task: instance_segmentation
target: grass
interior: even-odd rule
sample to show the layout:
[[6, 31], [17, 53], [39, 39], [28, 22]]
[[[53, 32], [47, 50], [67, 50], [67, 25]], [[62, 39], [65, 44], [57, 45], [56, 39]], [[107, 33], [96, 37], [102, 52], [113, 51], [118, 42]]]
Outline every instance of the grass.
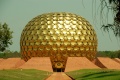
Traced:
[[[84, 69], [75, 71], [67, 72], [65, 73], [70, 76], [76, 80], [120, 80], [120, 70], [115, 70], [99, 69]], [[14, 69], [16, 70], [0, 70], [0, 80], [44, 80], [53, 73], [45, 71], [44, 71], [32, 69], [22, 69], [24, 70], [18, 69]]]
[[49, 74], [53, 74], [52, 73], [45, 71], [38, 70], [32, 69], [27, 69], [19, 70], [21, 69], [17, 69], [15, 70], [0, 70], [0, 80], [44, 80], [49, 76], [51, 75]]
[[120, 80], [120, 70], [112, 70], [98, 69], [82, 69], [84, 70], [80, 70], [68, 72], [66, 74], [72, 77], [73, 79], [78, 80]]

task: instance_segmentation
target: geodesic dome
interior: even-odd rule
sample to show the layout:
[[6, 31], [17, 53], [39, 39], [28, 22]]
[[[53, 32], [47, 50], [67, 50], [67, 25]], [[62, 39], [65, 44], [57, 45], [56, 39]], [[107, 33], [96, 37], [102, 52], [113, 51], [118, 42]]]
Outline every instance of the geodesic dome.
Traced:
[[52, 64], [54, 68], [65, 68], [65, 66], [67, 58], [68, 57], [72, 56], [73, 57], [77, 57], [84, 56], [91, 60], [94, 59], [95, 56], [97, 51], [97, 39], [96, 34], [93, 28], [89, 22], [80, 16], [75, 14], [63, 12], [56, 12], [52, 13], [46, 13], [38, 16], [34, 18], [27, 24], [22, 32], [20, 41], [21, 53], [25, 61], [29, 60], [32, 57], [50, 57], [51, 59]]

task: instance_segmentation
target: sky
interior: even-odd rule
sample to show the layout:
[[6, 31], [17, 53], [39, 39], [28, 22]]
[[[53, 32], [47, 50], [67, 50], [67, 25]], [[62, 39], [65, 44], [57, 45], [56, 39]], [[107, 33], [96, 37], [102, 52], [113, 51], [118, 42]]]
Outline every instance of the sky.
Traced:
[[[8, 50], [9, 48], [12, 51], [20, 51], [20, 39], [21, 33], [24, 28], [29, 21], [33, 18], [39, 15], [44, 13], [55, 12], [68, 12], [73, 13], [79, 15], [83, 17], [87, 20], [88, 20], [95, 30], [97, 35], [98, 41], [98, 51], [104, 51], [109, 50], [111, 51], [120, 50], [120, 39], [115, 37], [113, 33], [110, 30], [110, 33], [104, 31], [100, 29], [101, 27], [101, 20], [100, 11], [99, 13], [100, 7], [99, 8], [100, 3], [99, 0], [0, 0], [0, 23], [2, 23], [6, 22], [10, 28], [10, 30], [14, 32], [13, 35], [13, 39], [12, 37], [13, 44], [9, 46]], [[113, 15], [109, 13], [108, 16], [108, 23], [112, 23], [113, 21], [112, 16]]]

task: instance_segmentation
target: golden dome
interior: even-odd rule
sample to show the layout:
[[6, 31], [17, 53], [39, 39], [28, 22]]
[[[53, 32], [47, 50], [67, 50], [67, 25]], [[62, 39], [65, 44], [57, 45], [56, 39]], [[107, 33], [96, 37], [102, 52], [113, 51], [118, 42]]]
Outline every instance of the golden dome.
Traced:
[[[71, 56], [74, 57], [85, 56], [89, 59], [91, 60], [95, 57], [97, 50], [97, 39], [96, 34], [93, 28], [89, 22], [80, 16], [79, 16], [75, 14], [62, 12], [58, 13], [57, 12], [53, 13], [48, 13], [40, 15], [34, 18], [27, 24], [22, 32], [21, 37], [20, 43], [21, 49], [21, 53], [25, 61], [29, 60], [32, 57], [50, 57], [53, 67], [61, 67], [65, 68], [67, 57]], [[58, 62], [58, 66], [57, 64]]]

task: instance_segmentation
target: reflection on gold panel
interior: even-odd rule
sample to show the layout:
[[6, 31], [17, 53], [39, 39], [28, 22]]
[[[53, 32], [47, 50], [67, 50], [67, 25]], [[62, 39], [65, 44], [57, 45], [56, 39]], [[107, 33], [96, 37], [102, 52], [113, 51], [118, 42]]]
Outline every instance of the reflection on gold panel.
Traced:
[[26, 45], [29, 46], [29, 42], [26, 42]]
[[87, 34], [86, 31], [87, 30], [83, 30], [82, 32], [85, 36]]
[[46, 35], [45, 38], [46, 40], [50, 40], [50, 36], [48, 35]]
[[57, 41], [56, 44], [58, 46], [60, 46], [61, 42], [59, 41]]
[[34, 46], [34, 42], [31, 42], [30, 45]]
[[38, 35], [38, 39], [43, 40], [44, 38], [44, 36], [42, 36]]
[[45, 45], [48, 43], [45, 41], [44, 41], [40, 44]]
[[63, 52], [64, 48], [65, 47], [60, 47], [60, 51], [61, 49]]
[[70, 42], [65, 41], [64, 44], [65, 46], [70, 45]]
[[81, 30], [78, 30], [76, 31], [77, 35], [81, 36], [79, 35], [83, 34], [81, 32]]
[[54, 48], [52, 49], [56, 51], [58, 49], [56, 47], [52, 47]]
[[82, 46], [82, 42], [80, 40], [79, 42], [78, 40], [77, 45]]
[[37, 35], [34, 35], [33, 38], [33, 40], [37, 40], [38, 39]]
[[75, 40], [79, 40], [79, 35], [75, 35], [74, 38]]
[[85, 37], [84, 36], [80, 36], [81, 41], [82, 40], [85, 40]]
[[78, 47], [74, 47], [74, 50], [77, 51], [80, 49]]
[[64, 35], [60, 35], [59, 37], [62, 41], [64, 39]]
[[73, 46], [77, 44], [76, 43], [75, 41], [71, 41], [71, 45]]
[[53, 45], [53, 42], [51, 41], [48, 42], [49, 45]]
[[48, 33], [48, 31], [47, 30], [43, 30], [42, 33], [43, 35], [44, 33], [44, 35]]
[[35, 45], [40, 45], [40, 42], [35, 42]]
[[74, 30], [70, 30], [70, 34], [72, 35], [76, 33], [75, 32]]
[[67, 49], [69, 51], [73, 49], [71, 46], [68, 46]]
[[84, 49], [84, 47], [81, 47], [80, 50], [83, 51]]

